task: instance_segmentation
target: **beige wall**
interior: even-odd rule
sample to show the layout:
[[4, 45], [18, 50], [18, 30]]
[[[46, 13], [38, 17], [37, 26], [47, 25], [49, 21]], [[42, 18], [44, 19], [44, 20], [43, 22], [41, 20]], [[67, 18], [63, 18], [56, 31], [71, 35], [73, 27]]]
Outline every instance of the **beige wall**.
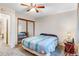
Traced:
[[39, 35], [41, 33], [47, 33], [54, 34], [58, 35], [60, 43], [61, 41], [62, 43], [66, 36], [67, 31], [68, 32], [73, 32], [74, 33], [74, 37], [75, 35], [77, 24], [77, 11], [76, 10], [74, 11], [70, 11], [66, 12], [53, 15], [51, 15], [39, 18], [38, 20], [37, 18], [36, 27], [36, 35]]
[[16, 17], [19, 18], [23, 18], [23, 19], [35, 21], [36, 20], [32, 17], [27, 15], [23, 15], [16, 13]]

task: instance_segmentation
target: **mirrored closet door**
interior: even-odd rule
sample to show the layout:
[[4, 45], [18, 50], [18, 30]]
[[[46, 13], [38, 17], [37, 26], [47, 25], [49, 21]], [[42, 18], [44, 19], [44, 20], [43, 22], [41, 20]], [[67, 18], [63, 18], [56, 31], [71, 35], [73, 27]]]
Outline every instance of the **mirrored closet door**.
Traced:
[[20, 18], [18, 18], [18, 41], [22, 40], [24, 38], [31, 37], [29, 36], [34, 36], [35, 34], [35, 21], [28, 20]]
[[33, 22], [28, 22], [28, 34], [29, 36], [33, 36], [34, 35], [33, 32], [34, 34], [33, 29], [34, 31], [33, 26]]
[[19, 21], [18, 30], [18, 32], [26, 32], [26, 21], [21, 20], [17, 20]]

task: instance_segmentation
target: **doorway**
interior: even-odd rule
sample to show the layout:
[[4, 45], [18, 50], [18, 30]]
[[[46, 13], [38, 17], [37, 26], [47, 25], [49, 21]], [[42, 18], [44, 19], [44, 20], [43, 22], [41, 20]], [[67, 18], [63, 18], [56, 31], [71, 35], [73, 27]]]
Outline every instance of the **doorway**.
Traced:
[[8, 45], [8, 40], [9, 42], [8, 37], [8, 21], [10, 18], [10, 16], [5, 14], [0, 13], [0, 41], [1, 39], [0, 43], [1, 42], [7, 45]]

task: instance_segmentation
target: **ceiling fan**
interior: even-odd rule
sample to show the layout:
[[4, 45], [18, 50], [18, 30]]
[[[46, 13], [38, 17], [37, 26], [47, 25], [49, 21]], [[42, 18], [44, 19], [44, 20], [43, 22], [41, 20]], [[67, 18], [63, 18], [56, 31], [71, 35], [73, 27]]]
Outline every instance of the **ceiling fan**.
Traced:
[[40, 12], [39, 8], [45, 8], [45, 6], [44, 5], [40, 5], [31, 3], [29, 5], [21, 3], [22, 6], [24, 6], [28, 7], [27, 12], [28, 12], [32, 9], [34, 8], [37, 13]]

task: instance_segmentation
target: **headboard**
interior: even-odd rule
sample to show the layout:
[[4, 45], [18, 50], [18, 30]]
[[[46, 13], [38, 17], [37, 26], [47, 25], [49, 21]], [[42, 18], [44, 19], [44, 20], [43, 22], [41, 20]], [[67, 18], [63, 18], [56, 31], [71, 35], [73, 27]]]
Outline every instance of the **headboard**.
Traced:
[[58, 36], [54, 34], [52, 34], [42, 33], [39, 35], [51, 36], [57, 37], [58, 39]]

